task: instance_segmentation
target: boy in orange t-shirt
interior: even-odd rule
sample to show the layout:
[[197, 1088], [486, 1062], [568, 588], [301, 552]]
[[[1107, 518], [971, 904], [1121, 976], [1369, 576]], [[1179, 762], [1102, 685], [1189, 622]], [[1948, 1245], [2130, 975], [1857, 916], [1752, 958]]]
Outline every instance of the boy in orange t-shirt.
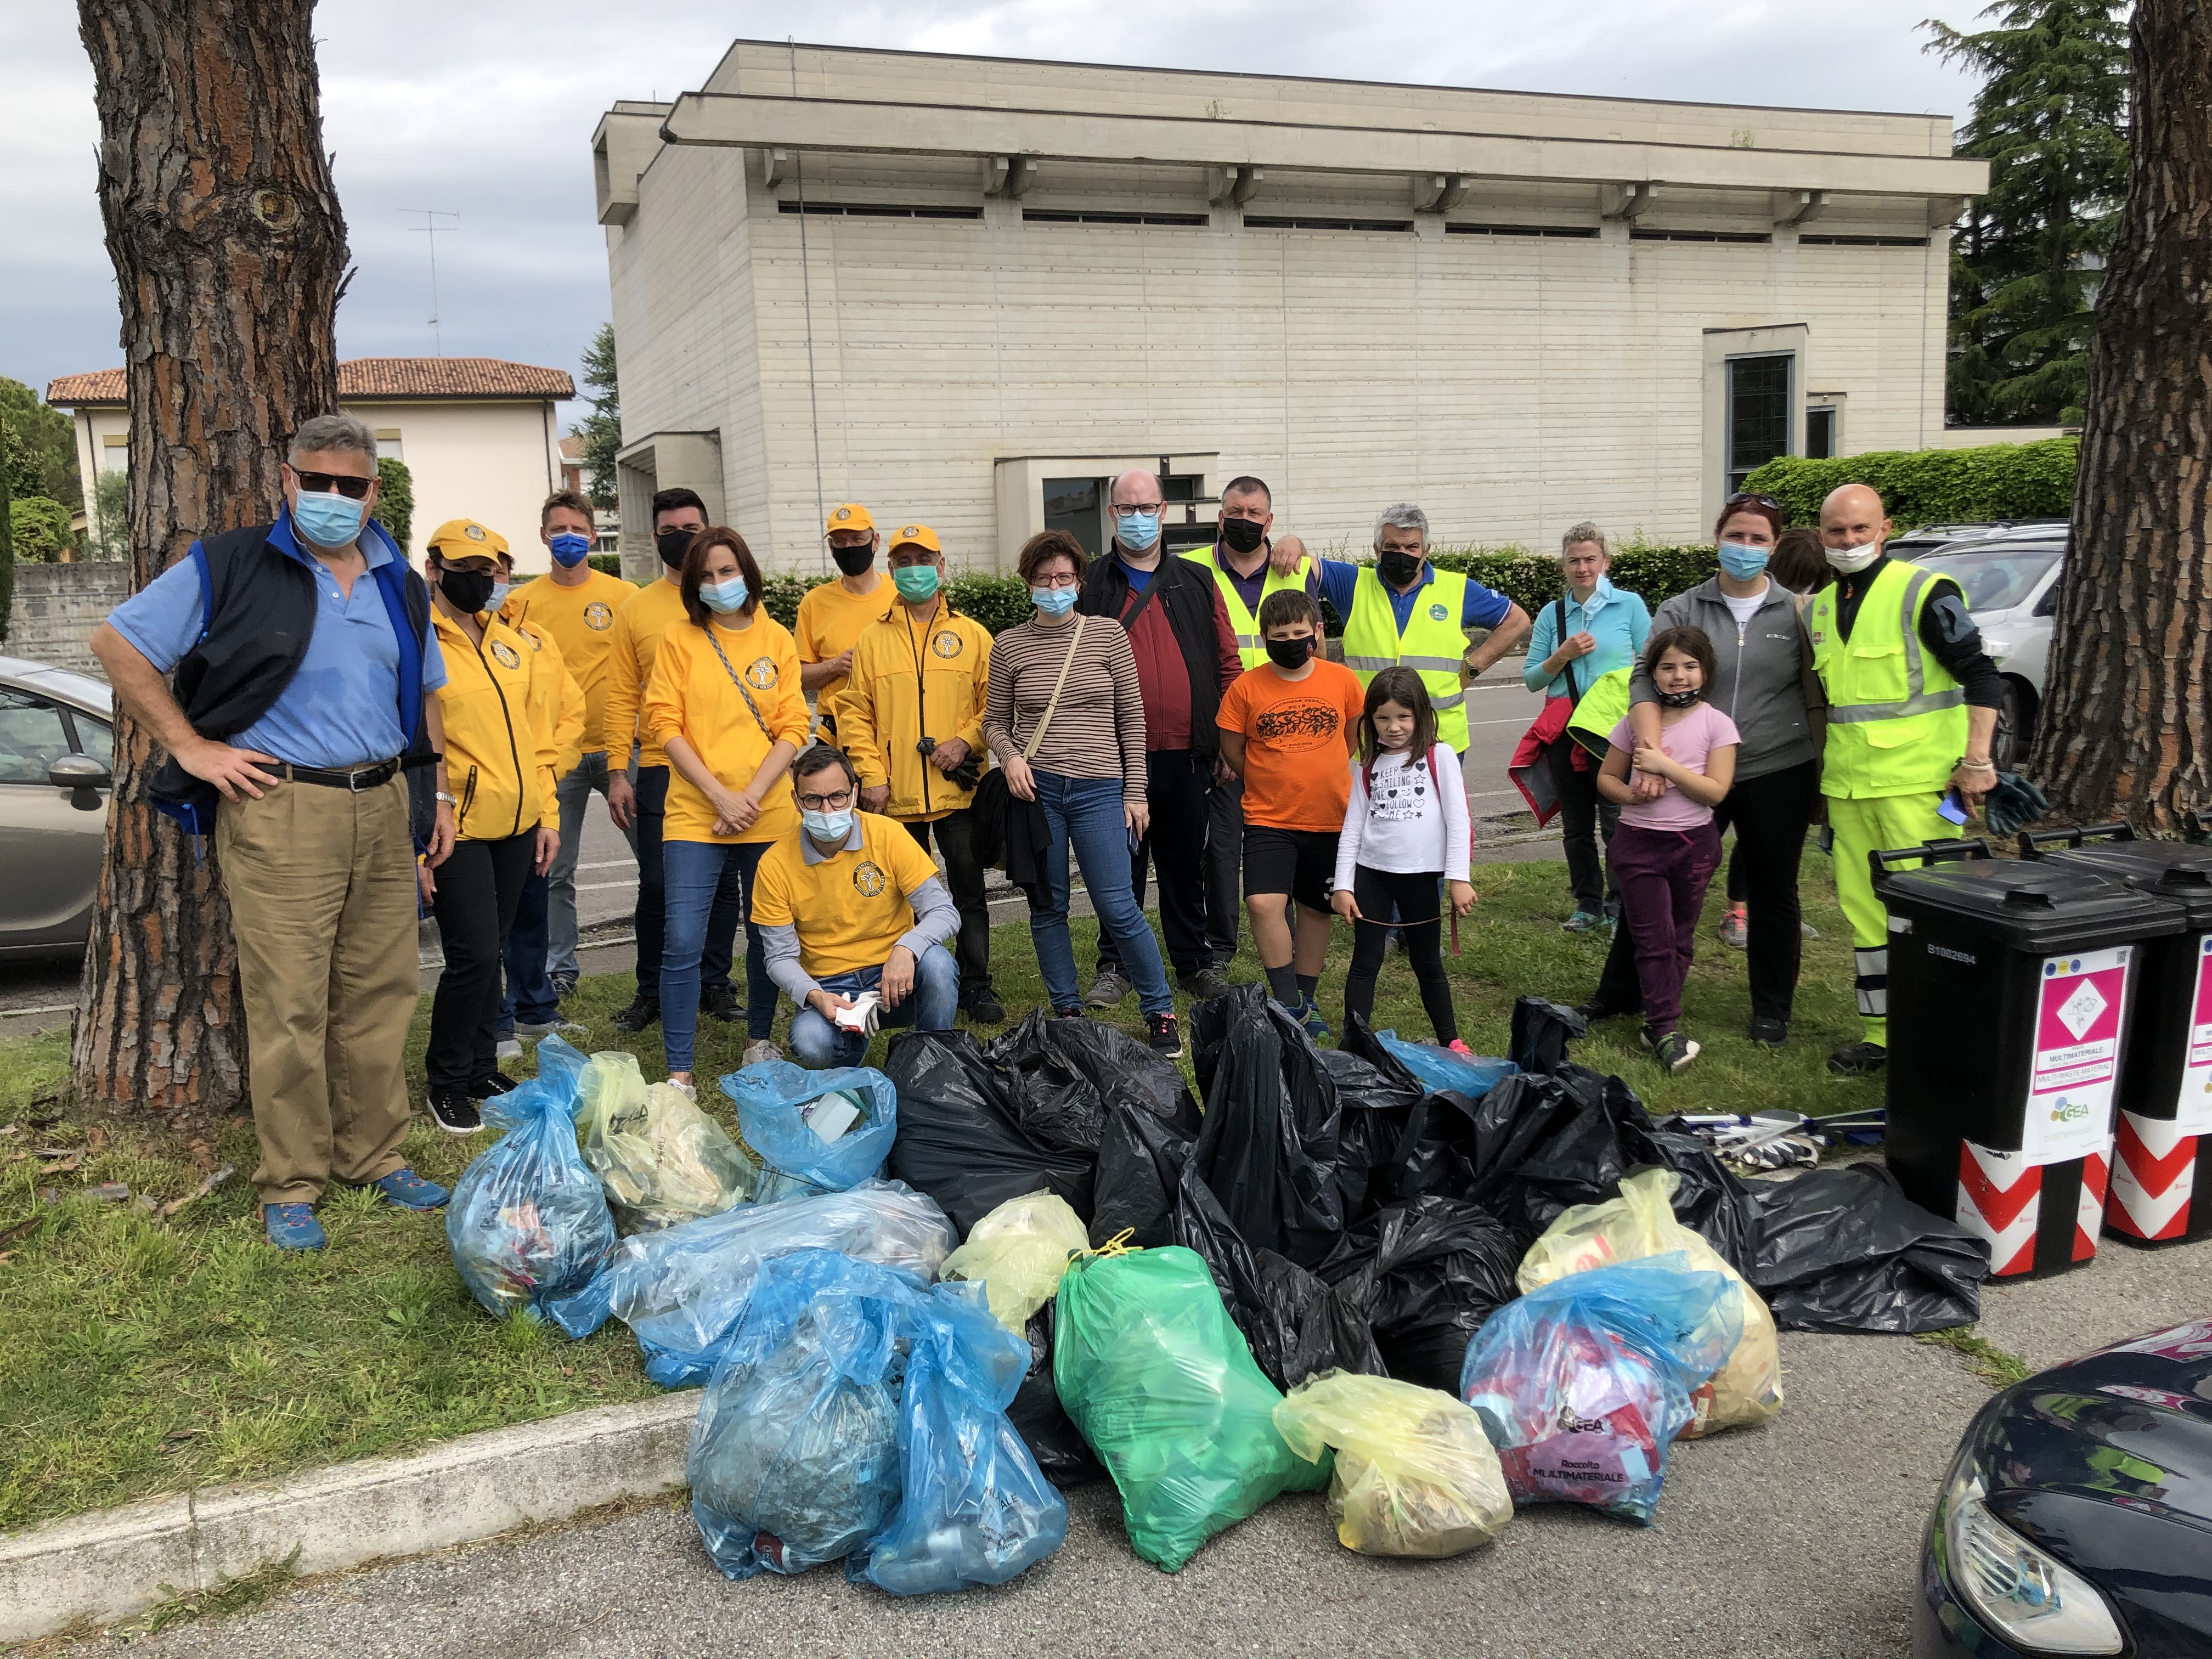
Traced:
[[[1313, 999], [1325, 958], [1330, 923], [1329, 888], [1350, 791], [1351, 745], [1364, 703], [1358, 676], [1320, 656], [1323, 630], [1319, 609], [1303, 590], [1282, 590], [1265, 598], [1258, 620], [1269, 661], [1246, 672], [1224, 694], [1218, 716], [1224, 758], [1243, 779], [1243, 882], [1253, 936], [1273, 998], [1297, 1016], [1318, 1041], [1329, 1034]], [[1297, 905], [1295, 940], [1288, 912]]]

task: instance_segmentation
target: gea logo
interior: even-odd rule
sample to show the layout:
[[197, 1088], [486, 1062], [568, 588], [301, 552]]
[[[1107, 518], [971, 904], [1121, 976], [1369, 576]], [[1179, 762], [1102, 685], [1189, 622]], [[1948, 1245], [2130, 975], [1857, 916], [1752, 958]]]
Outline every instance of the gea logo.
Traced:
[[2072, 1123], [2086, 1119], [2090, 1109], [2087, 1103], [2070, 1102], [2062, 1097], [2051, 1110], [2051, 1120], [2055, 1123]]

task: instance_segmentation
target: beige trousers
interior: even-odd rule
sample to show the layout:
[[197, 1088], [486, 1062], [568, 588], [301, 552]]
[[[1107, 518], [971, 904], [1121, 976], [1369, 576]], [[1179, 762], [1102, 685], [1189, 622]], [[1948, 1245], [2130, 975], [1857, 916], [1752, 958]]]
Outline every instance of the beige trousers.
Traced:
[[217, 854], [234, 915], [252, 1073], [252, 1104], [262, 1156], [254, 1179], [262, 1203], [314, 1202], [331, 1180], [363, 1184], [404, 1166], [399, 1149], [410, 1121], [403, 1060], [419, 992], [416, 887], [406, 782], [398, 778], [361, 793], [310, 783], [280, 781], [260, 799], [220, 805], [216, 833]]

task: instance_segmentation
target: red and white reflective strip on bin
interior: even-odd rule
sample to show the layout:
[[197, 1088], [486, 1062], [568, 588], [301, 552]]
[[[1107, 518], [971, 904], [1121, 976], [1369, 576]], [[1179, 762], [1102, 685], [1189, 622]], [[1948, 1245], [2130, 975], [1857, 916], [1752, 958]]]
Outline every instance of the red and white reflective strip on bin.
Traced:
[[2105, 1217], [2110, 1162], [2106, 1154], [2093, 1154], [2083, 1160], [2077, 1198], [2076, 1221], [2071, 1257], [2076, 1262], [2090, 1260], [2096, 1254]]
[[2115, 1232], [2143, 1241], [2181, 1237], [2188, 1225], [2202, 1138], [2178, 1121], [2146, 1118], [2125, 1110], [2119, 1115], [2107, 1219]]
[[2028, 1163], [2025, 1153], [1991, 1151], [1970, 1141], [1961, 1141], [1955, 1221], [1971, 1233], [1984, 1239], [1990, 1246], [1992, 1279], [2023, 1273], [2033, 1268], [2044, 1167]]

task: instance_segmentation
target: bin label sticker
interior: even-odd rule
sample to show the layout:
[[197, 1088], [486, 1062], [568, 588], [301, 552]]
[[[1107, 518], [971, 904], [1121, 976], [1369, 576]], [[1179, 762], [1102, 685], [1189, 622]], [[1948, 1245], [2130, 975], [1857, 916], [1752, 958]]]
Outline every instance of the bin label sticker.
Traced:
[[2191, 1134], [2212, 1133], [2212, 933], [2200, 936], [2189, 1048], [2173, 1116], [2180, 1133]]
[[2109, 1143], [2130, 948], [2121, 946], [2047, 958], [2043, 966], [2032, 1075], [2022, 1135], [2022, 1151], [2030, 1164], [2040, 1165], [2104, 1153]]

